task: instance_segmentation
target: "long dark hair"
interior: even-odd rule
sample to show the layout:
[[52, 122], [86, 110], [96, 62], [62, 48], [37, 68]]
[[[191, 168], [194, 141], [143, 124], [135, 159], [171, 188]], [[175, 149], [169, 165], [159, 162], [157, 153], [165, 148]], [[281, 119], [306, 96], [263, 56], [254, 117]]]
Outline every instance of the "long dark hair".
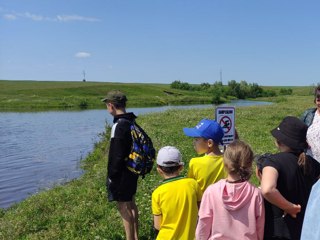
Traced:
[[314, 103], [316, 103], [317, 95], [318, 92], [320, 92], [320, 83], [317, 87], [315, 87], [314, 91], [314, 95], [315, 99], [314, 97]]

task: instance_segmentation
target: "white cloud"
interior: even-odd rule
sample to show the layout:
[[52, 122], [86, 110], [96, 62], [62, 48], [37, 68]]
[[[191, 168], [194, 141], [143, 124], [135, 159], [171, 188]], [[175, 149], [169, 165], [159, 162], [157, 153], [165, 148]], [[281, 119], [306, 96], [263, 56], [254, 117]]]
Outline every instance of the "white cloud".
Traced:
[[80, 58], [87, 58], [91, 56], [91, 54], [87, 52], [79, 52], [75, 54], [75, 57]]
[[27, 12], [23, 14], [23, 16], [32, 20], [37, 21], [41, 21], [45, 19], [43, 16], [29, 13], [30, 12]]
[[76, 21], [82, 21], [95, 22], [100, 21], [99, 19], [95, 18], [86, 17], [77, 15], [58, 15], [57, 14], [56, 19], [61, 22]]
[[9, 20], [16, 20], [17, 18], [17, 16], [13, 14], [4, 14], [3, 17], [4, 19]]
[[31, 13], [30, 12], [20, 13], [14, 12], [9, 13], [3, 14], [3, 18], [7, 20], [15, 20], [19, 18], [24, 18], [29, 19], [35, 21], [46, 21], [63, 22], [80, 21], [93, 22], [97, 22], [101, 20], [96, 18], [91, 17], [87, 17], [78, 15], [57, 15], [54, 17], [49, 17]]

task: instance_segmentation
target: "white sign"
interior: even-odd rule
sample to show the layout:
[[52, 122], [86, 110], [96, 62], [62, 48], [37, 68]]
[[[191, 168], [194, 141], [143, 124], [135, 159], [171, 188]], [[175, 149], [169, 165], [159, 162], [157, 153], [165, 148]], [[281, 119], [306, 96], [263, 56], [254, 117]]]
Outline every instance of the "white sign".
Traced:
[[235, 108], [233, 107], [217, 107], [215, 111], [215, 119], [220, 125], [224, 131], [223, 143], [224, 145], [228, 145], [229, 144], [235, 140]]

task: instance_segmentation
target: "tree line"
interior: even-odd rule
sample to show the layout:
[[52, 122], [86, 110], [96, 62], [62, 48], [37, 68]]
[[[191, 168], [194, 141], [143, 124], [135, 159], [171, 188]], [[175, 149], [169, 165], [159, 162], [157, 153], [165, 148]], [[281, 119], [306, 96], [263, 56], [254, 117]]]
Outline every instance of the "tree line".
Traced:
[[[255, 98], [260, 97], [273, 97], [277, 95], [276, 91], [269, 89], [264, 89], [256, 83], [248, 83], [244, 80], [237, 82], [234, 80], [230, 80], [227, 85], [223, 85], [221, 81], [217, 81], [212, 84], [206, 83], [202, 83], [199, 85], [192, 85], [186, 82], [183, 82], [179, 80], [176, 80], [171, 83], [170, 87], [173, 89], [178, 89], [192, 91], [204, 91], [212, 94], [213, 97], [212, 102], [215, 103], [219, 103], [223, 102], [222, 97], [230, 96], [234, 97], [238, 99]], [[292, 89], [288, 88], [281, 88], [279, 94], [282, 95], [292, 95]]]

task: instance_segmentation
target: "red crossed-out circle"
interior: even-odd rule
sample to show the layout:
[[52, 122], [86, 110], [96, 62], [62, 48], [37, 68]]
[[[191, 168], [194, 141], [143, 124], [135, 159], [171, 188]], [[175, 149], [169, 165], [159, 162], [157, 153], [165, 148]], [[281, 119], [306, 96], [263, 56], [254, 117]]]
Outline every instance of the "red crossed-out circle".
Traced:
[[224, 132], [224, 133], [228, 133], [231, 129], [232, 125], [232, 121], [231, 121], [230, 117], [226, 116], [223, 116], [220, 120], [220, 122], [219, 123], [222, 128], [223, 128]]

